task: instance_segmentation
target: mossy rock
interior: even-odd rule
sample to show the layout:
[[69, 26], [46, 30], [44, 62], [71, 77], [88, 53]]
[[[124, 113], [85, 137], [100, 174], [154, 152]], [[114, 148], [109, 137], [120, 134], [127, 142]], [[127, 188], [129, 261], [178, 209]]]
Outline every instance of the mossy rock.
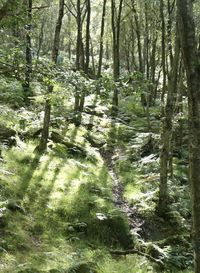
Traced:
[[55, 143], [61, 144], [64, 145], [67, 151], [67, 153], [73, 156], [78, 156], [84, 158], [87, 156], [87, 153], [85, 149], [79, 145], [73, 143], [69, 141], [64, 137], [60, 134], [55, 131], [52, 131], [50, 135], [50, 139]]
[[86, 140], [90, 143], [92, 147], [99, 148], [100, 148], [106, 144], [106, 140], [105, 139], [101, 139], [97, 137], [96, 137], [93, 135], [89, 133], [88, 133], [85, 138], [86, 138]]
[[0, 142], [7, 144], [9, 146], [15, 145], [16, 141], [15, 139], [16, 133], [16, 131], [10, 128], [9, 128], [2, 124], [0, 124]]
[[94, 264], [85, 262], [81, 262], [79, 263], [78, 263], [72, 266], [68, 269], [66, 273], [97, 273], [97, 270], [96, 272]]
[[120, 243], [122, 247], [126, 248], [130, 248], [133, 247], [133, 243], [129, 230], [128, 222], [127, 222], [126, 218], [119, 214], [120, 215], [116, 215], [110, 216], [107, 220], [107, 224], [111, 233], [111, 237], [112, 236]]
[[8, 209], [13, 212], [15, 212], [20, 211], [18, 212], [24, 213], [24, 210], [21, 205], [19, 201], [15, 200], [8, 200], [7, 206], [7, 210]]
[[158, 137], [151, 134], [149, 134], [149, 135], [145, 141], [145, 142], [142, 146], [140, 150], [141, 150], [141, 157], [149, 156], [151, 154], [155, 154], [159, 152], [159, 142], [160, 142], [158, 138], [156, 138]]

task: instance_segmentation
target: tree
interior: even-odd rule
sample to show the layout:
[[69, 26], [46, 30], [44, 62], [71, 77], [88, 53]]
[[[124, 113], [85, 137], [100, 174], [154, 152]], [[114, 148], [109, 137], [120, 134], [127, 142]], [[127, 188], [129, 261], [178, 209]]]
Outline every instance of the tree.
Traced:
[[85, 55], [85, 68], [84, 70], [87, 75], [88, 73], [90, 58], [90, 27], [91, 11], [91, 5], [90, 0], [87, 0], [86, 5], [87, 14], [86, 31], [86, 38]]
[[[48, 98], [46, 99], [45, 110], [43, 125], [42, 134], [40, 142], [38, 149], [38, 151], [42, 152], [47, 149], [47, 145], [49, 134], [50, 118], [51, 112], [51, 101], [50, 96], [53, 91], [53, 85], [50, 85], [48, 88]], [[61, 29], [62, 25], [62, 21], [64, 14], [64, 0], [60, 0], [59, 3], [59, 12], [57, 21], [55, 29], [53, 45], [51, 58], [54, 65], [56, 65], [59, 51], [60, 37]]]
[[193, 2], [192, 0], [177, 0], [179, 31], [182, 51], [184, 63], [186, 71], [188, 92], [189, 118], [189, 177], [191, 188], [192, 209], [193, 221], [193, 233], [194, 257], [195, 273], [200, 273], [200, 174], [199, 170], [200, 162], [200, 83], [199, 79], [200, 77], [199, 60], [200, 62], [197, 41], [197, 37], [195, 31], [194, 17], [192, 8]]
[[[121, 23], [121, 19], [123, 4], [123, 0], [120, 0], [119, 4], [118, 9], [117, 9], [115, 0], [111, 0], [111, 24], [112, 28], [113, 46], [113, 76], [115, 81], [117, 82], [119, 78], [120, 74], [120, 35]], [[113, 113], [116, 112], [118, 105], [118, 90], [117, 86], [114, 90], [112, 103], [112, 107]]]
[[106, 6], [107, 0], [104, 0], [103, 3], [103, 9], [102, 13], [101, 26], [100, 41], [99, 57], [98, 68], [97, 78], [98, 77], [102, 76], [101, 75], [102, 62], [103, 54], [103, 45], [104, 29], [105, 22]]
[[26, 25], [26, 62], [25, 73], [25, 77], [23, 85], [25, 100], [26, 103], [29, 103], [29, 96], [33, 95], [30, 89], [30, 86], [32, 70], [32, 44], [31, 40], [32, 22], [32, 0], [28, 0], [26, 6], [25, 4], [25, 8], [27, 9], [27, 19], [28, 23]]
[[168, 82], [167, 99], [164, 114], [162, 126], [161, 141], [161, 146], [162, 144], [160, 155], [160, 175], [159, 194], [159, 198], [158, 205], [157, 209], [160, 216], [164, 216], [167, 211], [168, 207], [168, 184], [167, 186], [168, 181], [169, 165], [172, 152], [173, 152], [171, 148], [172, 144], [173, 120], [175, 104], [176, 100], [177, 90], [177, 85], [179, 68], [180, 54], [180, 44], [178, 32], [176, 34], [175, 50], [175, 54], [172, 65], [170, 73], [168, 78]]

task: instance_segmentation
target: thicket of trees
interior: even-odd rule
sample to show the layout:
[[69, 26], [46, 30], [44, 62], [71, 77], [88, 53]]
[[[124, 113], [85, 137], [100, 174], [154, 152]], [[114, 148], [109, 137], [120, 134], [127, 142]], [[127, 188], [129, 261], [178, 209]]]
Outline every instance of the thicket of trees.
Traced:
[[110, 115], [116, 119], [119, 114], [120, 92], [121, 88], [137, 87], [139, 81], [143, 83], [143, 87], [139, 89], [140, 101], [145, 113], [149, 131], [152, 132], [151, 115], [151, 109], [155, 106], [159, 107], [160, 113], [157, 118], [161, 120], [160, 161], [160, 177], [157, 207], [155, 213], [167, 221], [166, 217], [171, 201], [169, 193], [168, 182], [174, 175], [174, 155], [181, 156], [182, 147], [184, 140], [183, 116], [186, 111], [189, 123], [188, 127], [189, 161], [189, 182], [191, 186], [192, 219], [193, 225], [192, 233], [195, 259], [195, 273], [200, 272], [200, 156], [200, 35], [200, 5], [198, 1], [186, 0], [110, 0], [97, 1], [93, 0], [33, 0], [0, 0], [0, 9], [1, 40], [0, 47], [0, 76], [18, 81], [23, 88], [22, 101], [16, 107], [30, 107], [37, 94], [34, 88], [36, 82], [43, 86], [43, 93], [44, 119], [40, 142], [35, 151], [42, 152], [46, 150], [49, 138], [49, 129], [51, 125], [51, 110], [53, 101], [55, 81], [63, 82], [73, 90], [74, 102], [74, 121], [77, 126], [81, 123], [81, 114], [84, 110], [85, 97], [90, 93], [90, 80], [95, 82], [95, 96], [104, 96], [100, 87], [101, 82], [108, 80], [112, 83], [110, 88], [106, 87], [107, 98], [112, 104]]

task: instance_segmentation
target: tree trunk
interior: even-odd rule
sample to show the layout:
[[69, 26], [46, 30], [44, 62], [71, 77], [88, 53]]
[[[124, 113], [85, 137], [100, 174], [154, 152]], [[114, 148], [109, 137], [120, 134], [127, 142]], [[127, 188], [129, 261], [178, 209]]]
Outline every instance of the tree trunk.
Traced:
[[91, 9], [91, 5], [90, 0], [87, 0], [87, 14], [86, 31], [86, 39], [85, 56], [85, 73], [88, 74], [89, 65], [90, 59], [90, 25]]
[[131, 1], [134, 14], [136, 34], [137, 38], [138, 53], [139, 65], [139, 70], [142, 74], [144, 71], [143, 72], [143, 67], [142, 50], [141, 37], [141, 33], [139, 21], [137, 12], [135, 2], [135, 0], [133, 0]]
[[167, 99], [163, 121], [161, 138], [161, 142], [162, 146], [160, 154], [160, 177], [159, 194], [159, 198], [157, 210], [159, 216], [165, 216], [167, 211], [168, 201], [168, 185], [167, 187], [169, 167], [171, 149], [172, 145], [172, 139], [173, 119], [175, 103], [176, 99], [175, 98], [175, 94], [177, 94], [177, 83], [178, 73], [180, 49], [180, 43], [177, 31], [175, 52], [175, 56], [168, 80], [168, 86]]
[[84, 70], [85, 61], [84, 58], [84, 49], [82, 37], [82, 27], [81, 4], [80, 0], [77, 0], [76, 12], [77, 12], [76, 20], [77, 26], [77, 34], [76, 51], [76, 69], [79, 70]]
[[107, 0], [104, 0], [103, 5], [103, 9], [101, 23], [101, 27], [100, 42], [99, 58], [98, 70], [97, 77], [99, 78], [101, 75], [102, 64], [103, 54], [103, 44], [104, 30], [105, 20], [106, 8], [106, 4]]
[[26, 26], [26, 59], [25, 76], [23, 86], [25, 102], [29, 105], [30, 101], [29, 97], [33, 95], [31, 91], [30, 84], [31, 80], [32, 68], [32, 49], [31, 51], [32, 45], [31, 39], [32, 23], [32, 0], [28, 0], [26, 5], [25, 6], [27, 10], [27, 16], [28, 22]]
[[[50, 116], [51, 114], [51, 97], [50, 99], [51, 94], [53, 91], [53, 87], [51, 84], [48, 89], [48, 96], [46, 100], [45, 109], [44, 119], [43, 124], [42, 134], [39, 146], [37, 150], [41, 152], [45, 151], [46, 150], [49, 136]], [[57, 62], [57, 59], [59, 51], [60, 38], [60, 34], [62, 25], [62, 21], [64, 14], [64, 0], [60, 0], [59, 3], [59, 13], [55, 29], [53, 45], [52, 52], [52, 61], [56, 66]]]
[[[117, 82], [119, 78], [120, 74], [120, 34], [121, 22], [121, 18], [122, 10], [123, 0], [120, 0], [118, 11], [118, 13], [116, 9], [115, 0], [111, 0], [111, 13], [112, 11], [111, 18], [112, 29], [113, 39], [113, 71], [114, 81]], [[118, 103], [118, 89], [116, 86], [113, 93], [112, 108], [112, 113], [115, 114], [117, 113]]]
[[162, 0], [160, 0], [160, 15], [161, 19], [162, 35], [161, 41], [162, 47], [162, 69], [163, 83], [161, 99], [164, 106], [164, 99], [166, 88], [166, 43], [166, 39], [165, 37], [166, 33], [165, 28], [164, 5], [164, 1]]
[[200, 166], [200, 81], [199, 58], [197, 44], [197, 38], [195, 34], [195, 30], [194, 19], [192, 8], [192, 0], [177, 0], [177, 4], [179, 17], [179, 31], [181, 39], [181, 44], [183, 56], [183, 59], [186, 71], [188, 91], [189, 103], [188, 102], [189, 108], [189, 178], [191, 186], [192, 211], [193, 223], [193, 231], [194, 257], [195, 273], [200, 273], [200, 174], [199, 170]]
[[37, 60], [39, 60], [40, 54], [41, 49], [42, 47], [44, 36], [44, 31], [45, 21], [43, 17], [41, 24], [40, 32], [39, 34], [38, 45], [37, 56]]

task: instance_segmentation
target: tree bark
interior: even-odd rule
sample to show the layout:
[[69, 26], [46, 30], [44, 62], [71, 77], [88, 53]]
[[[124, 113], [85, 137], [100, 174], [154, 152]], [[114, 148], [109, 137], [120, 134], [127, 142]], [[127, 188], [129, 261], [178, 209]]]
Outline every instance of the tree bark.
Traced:
[[177, 0], [177, 5], [179, 17], [178, 19], [179, 27], [179, 31], [181, 39], [181, 44], [183, 56], [183, 59], [186, 71], [188, 91], [189, 119], [189, 177], [191, 188], [192, 213], [193, 225], [193, 233], [194, 259], [195, 273], [200, 273], [200, 174], [199, 170], [200, 164], [200, 82], [199, 80], [200, 76], [199, 59], [197, 43], [197, 37], [195, 31], [194, 19], [192, 8], [192, 0]]
[[87, 14], [86, 31], [86, 38], [85, 55], [85, 73], [88, 74], [89, 65], [90, 59], [90, 26], [91, 10], [91, 5], [90, 0], [87, 0], [87, 4], [86, 2], [87, 8]]
[[101, 27], [100, 42], [99, 58], [98, 70], [97, 77], [99, 78], [101, 75], [102, 64], [103, 54], [103, 45], [104, 29], [105, 22], [106, 6], [107, 0], [104, 0], [103, 5], [102, 17], [101, 22]]
[[135, 0], [133, 0], [131, 1], [134, 14], [135, 24], [136, 28], [135, 28], [137, 40], [138, 53], [139, 65], [139, 70], [142, 74], [144, 71], [143, 66], [142, 49], [141, 36], [141, 32], [138, 16], [136, 8]]
[[[123, 0], [120, 0], [118, 11], [117, 12], [116, 7], [115, 0], [111, 0], [111, 20], [113, 39], [113, 71], [114, 81], [117, 82], [119, 78], [120, 74], [120, 35], [121, 23], [121, 19]], [[114, 89], [112, 103], [112, 110], [113, 114], [116, 114], [117, 113], [118, 103], [118, 89], [116, 86]]]
[[41, 24], [39, 36], [38, 41], [38, 45], [37, 56], [37, 60], [39, 60], [40, 54], [40, 53], [42, 46], [44, 38], [44, 32], [45, 20], [43, 17]]
[[163, 104], [164, 104], [164, 99], [166, 88], [166, 43], [165, 45], [166, 41], [165, 34], [166, 36], [165, 24], [164, 5], [164, 1], [162, 0], [160, 0], [160, 14], [161, 20], [162, 36], [161, 40], [162, 48], [162, 69], [163, 83], [161, 99]]
[[77, 34], [76, 51], [76, 69], [79, 70], [84, 70], [85, 61], [84, 56], [84, 49], [82, 35], [82, 17], [81, 4], [80, 0], [77, 0], [76, 10], [77, 14], [76, 16], [77, 28]]
[[32, 23], [32, 0], [27, 0], [27, 5], [25, 6], [27, 10], [27, 18], [28, 22], [26, 28], [26, 62], [25, 73], [25, 77], [23, 85], [24, 95], [25, 101], [28, 105], [30, 102], [30, 101], [29, 97], [33, 95], [30, 87], [32, 71], [32, 43], [31, 39]]

